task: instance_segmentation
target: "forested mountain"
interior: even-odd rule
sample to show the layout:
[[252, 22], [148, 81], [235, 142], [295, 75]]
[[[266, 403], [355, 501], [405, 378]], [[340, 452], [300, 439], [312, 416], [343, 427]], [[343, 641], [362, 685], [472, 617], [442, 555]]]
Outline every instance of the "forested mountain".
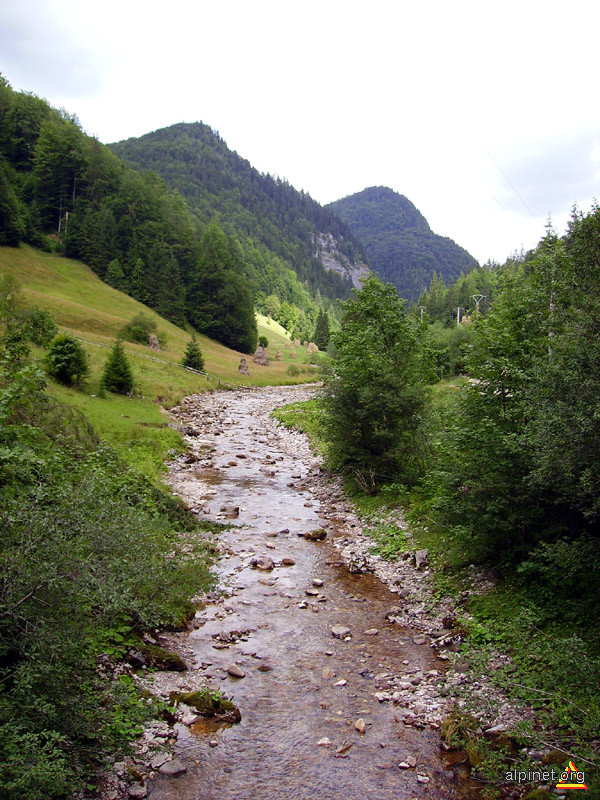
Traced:
[[137, 138], [133, 138], [110, 145], [112, 151], [132, 166], [153, 171], [160, 175], [170, 188], [181, 193], [198, 221], [203, 224], [214, 218], [238, 237], [251, 261], [264, 263], [263, 269], [271, 273], [268, 279], [259, 273], [257, 289], [267, 294], [274, 292], [284, 299], [277, 290], [278, 272], [291, 268], [312, 293], [317, 291], [329, 298], [347, 297], [365, 269], [365, 254], [362, 246], [346, 224], [328, 209], [322, 207], [307, 194], [296, 190], [285, 181], [258, 172], [250, 163], [228, 148], [217, 132], [202, 123], [180, 123]]
[[407, 198], [386, 187], [372, 187], [355, 194], [331, 203], [327, 207], [342, 218], [364, 245], [374, 272], [384, 280], [392, 283], [402, 297], [415, 301], [429, 284], [434, 271], [446, 282], [453, 280], [477, 265], [476, 260], [466, 251], [449, 238], [436, 235], [432, 232], [426, 219]]

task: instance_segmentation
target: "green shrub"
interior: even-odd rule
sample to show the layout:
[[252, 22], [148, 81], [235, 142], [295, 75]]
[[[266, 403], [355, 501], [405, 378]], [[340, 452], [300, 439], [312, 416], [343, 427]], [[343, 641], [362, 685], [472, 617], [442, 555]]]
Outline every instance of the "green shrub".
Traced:
[[300, 373], [298, 366], [294, 364], [290, 364], [286, 370], [286, 374], [292, 376], [298, 376]]
[[127, 323], [120, 330], [118, 335], [120, 339], [134, 343], [148, 345], [150, 335], [154, 333], [157, 337], [160, 345], [163, 349], [167, 343], [166, 335], [162, 331], [158, 331], [156, 322], [143, 313], [140, 313]]
[[258, 337], [258, 345], [266, 349], [269, 345], [269, 341], [267, 337], [263, 335]]
[[61, 383], [81, 385], [82, 380], [89, 374], [89, 367], [87, 354], [84, 348], [75, 337], [69, 334], [60, 334], [51, 341], [45, 361], [49, 375]]
[[105, 365], [101, 383], [102, 387], [106, 390], [120, 394], [130, 394], [133, 389], [133, 375], [121, 341], [117, 340], [111, 351]]

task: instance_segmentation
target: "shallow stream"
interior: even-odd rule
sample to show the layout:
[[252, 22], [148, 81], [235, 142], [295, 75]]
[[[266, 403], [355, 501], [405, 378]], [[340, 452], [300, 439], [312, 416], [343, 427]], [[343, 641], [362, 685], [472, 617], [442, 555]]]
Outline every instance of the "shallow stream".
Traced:
[[[188, 398], [174, 413], [179, 423], [188, 427], [190, 448], [197, 458], [192, 464], [181, 459], [171, 472], [170, 484], [201, 517], [235, 524], [219, 536], [223, 554], [217, 568], [229, 596], [202, 609], [187, 643], [194, 653], [196, 671], [233, 700], [243, 713], [240, 724], [218, 726], [205, 721], [189, 727], [179, 724], [176, 756], [186, 764], [186, 774], [173, 778], [158, 776], [151, 784], [151, 800], [338, 800], [404, 800], [408, 798], [456, 798], [456, 777], [441, 756], [439, 729], [405, 723], [406, 708], [376, 699], [375, 693], [387, 690], [398, 675], [416, 685], [432, 670], [444, 671], [431, 648], [414, 642], [417, 632], [386, 621], [386, 613], [400, 602], [374, 575], [349, 573], [332, 541], [350, 532], [340, 498], [321, 504], [310, 488], [320, 468], [302, 436], [279, 427], [268, 415], [275, 406], [310, 396], [311, 389], [273, 388], [255, 391], [220, 392]], [[326, 526], [327, 539], [311, 542], [302, 535]], [[350, 633], [337, 639], [332, 633], [332, 626], [346, 626]], [[233, 678], [227, 671], [233, 664], [241, 669], [245, 677]], [[417, 765], [401, 768], [397, 765], [414, 759]], [[265, 569], [252, 567], [255, 558]]]

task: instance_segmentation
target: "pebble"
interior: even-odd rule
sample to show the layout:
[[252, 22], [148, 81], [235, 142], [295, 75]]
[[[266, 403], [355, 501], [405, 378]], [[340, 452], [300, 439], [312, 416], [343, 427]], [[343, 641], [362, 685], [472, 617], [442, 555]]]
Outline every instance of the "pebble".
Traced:
[[244, 678], [247, 674], [236, 664], [232, 664], [227, 667], [227, 673], [231, 676], [237, 678]]
[[330, 628], [331, 633], [334, 638], [343, 639], [350, 634], [350, 630], [348, 627], [340, 625], [335, 625]]
[[364, 635], [369, 636], [373, 636], [378, 635], [379, 631], [377, 628], [374, 628], [364, 631]]
[[317, 742], [317, 746], [326, 747], [330, 747], [332, 743], [330, 739], [327, 737], [323, 737]]
[[359, 718], [354, 724], [355, 729], [361, 734], [365, 734], [366, 730], [366, 724], [364, 720], [365, 719]]
[[348, 684], [346, 679], [342, 679], [338, 681], [333, 685], [336, 686], [342, 687]]

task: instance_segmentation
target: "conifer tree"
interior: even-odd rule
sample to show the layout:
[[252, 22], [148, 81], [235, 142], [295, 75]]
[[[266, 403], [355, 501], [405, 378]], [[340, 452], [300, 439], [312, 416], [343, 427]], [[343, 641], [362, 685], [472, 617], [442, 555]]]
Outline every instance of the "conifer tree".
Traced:
[[200, 372], [204, 370], [204, 359], [194, 333], [187, 345], [182, 362], [183, 366], [189, 367]]
[[130, 365], [127, 359], [121, 340], [117, 339], [113, 348], [106, 362], [101, 383], [102, 387], [109, 391], [121, 394], [130, 394], [133, 389], [133, 376]]
[[321, 309], [318, 316], [314, 333], [313, 338], [314, 343], [320, 348], [318, 349], [325, 351], [328, 347], [330, 336], [331, 335], [328, 315], [325, 310]]

